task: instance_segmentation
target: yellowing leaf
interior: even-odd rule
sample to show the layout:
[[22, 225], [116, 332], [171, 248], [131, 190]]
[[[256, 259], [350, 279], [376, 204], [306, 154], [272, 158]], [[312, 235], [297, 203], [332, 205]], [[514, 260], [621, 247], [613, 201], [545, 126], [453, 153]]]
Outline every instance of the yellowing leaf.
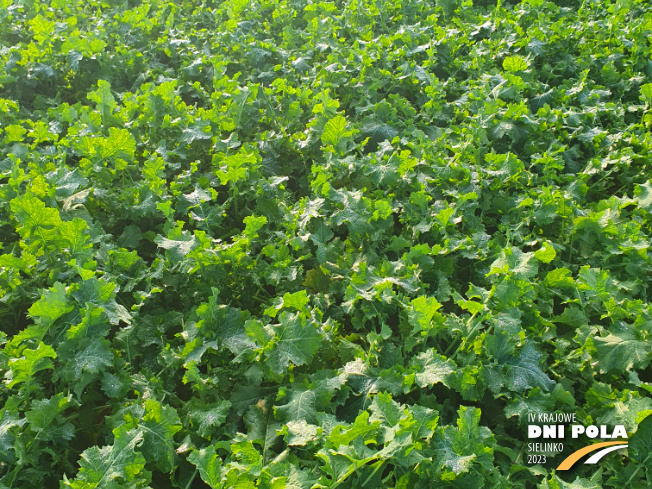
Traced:
[[527, 62], [523, 58], [519, 56], [508, 56], [503, 62], [503, 68], [507, 71], [513, 72], [517, 72], [527, 70], [528, 66]]
[[42, 231], [52, 231], [62, 223], [57, 209], [48, 207], [40, 200], [31, 194], [26, 195], [15, 199], [11, 201], [11, 208], [16, 218], [22, 225], [20, 229], [21, 233], [26, 239], [34, 234], [38, 234], [43, 238]]
[[336, 116], [328, 121], [325, 125], [322, 137], [322, 141], [325, 145], [329, 144], [335, 146], [344, 138], [352, 134], [346, 130], [346, 119], [342, 116]]
[[552, 246], [548, 242], [544, 242], [542, 248], [534, 253], [534, 256], [539, 260], [544, 263], [549, 263], [554, 260], [556, 256], [556, 252]]
[[10, 371], [5, 374], [7, 381], [7, 387], [10, 388], [19, 383], [31, 381], [34, 375], [39, 371], [53, 368], [52, 360], [57, 356], [54, 350], [50, 345], [46, 345], [41, 341], [36, 349], [24, 349], [22, 357], [9, 360]]
[[13, 142], [19, 142], [23, 140], [24, 136], [28, 131], [21, 126], [17, 125], [10, 125], [5, 128], [6, 136], [6, 143]]
[[437, 311], [442, 305], [433, 297], [420, 296], [411, 301], [412, 308], [408, 312], [409, 323], [413, 325], [413, 334], [419, 331], [428, 331], [432, 326], [432, 321]]

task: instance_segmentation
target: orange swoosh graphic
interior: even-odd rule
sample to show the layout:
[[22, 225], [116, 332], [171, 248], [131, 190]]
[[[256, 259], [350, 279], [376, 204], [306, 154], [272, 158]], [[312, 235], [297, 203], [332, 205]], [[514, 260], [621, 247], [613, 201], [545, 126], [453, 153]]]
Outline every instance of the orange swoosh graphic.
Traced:
[[579, 450], [578, 450], [570, 455], [558, 466], [556, 470], [567, 470], [571, 468], [580, 458], [589, 453], [601, 448], [618, 444], [623, 444], [623, 441], [616, 441], [612, 442], [604, 442], [590, 445]]

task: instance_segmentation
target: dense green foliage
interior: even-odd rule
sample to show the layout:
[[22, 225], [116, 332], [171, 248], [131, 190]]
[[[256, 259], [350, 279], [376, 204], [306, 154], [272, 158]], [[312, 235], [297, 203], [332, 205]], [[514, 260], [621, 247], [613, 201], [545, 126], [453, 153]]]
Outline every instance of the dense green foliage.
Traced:
[[[0, 0], [0, 371], [0, 487], [7, 488], [380, 488], [533, 488], [548, 489], [647, 488], [652, 477], [652, 416], [651, 384], [652, 276], [652, 137], [652, 5], [646, 0], [527, 1], [504, 5], [486, 0], [345, 0], [331, 3], [305, 0], [158, 1], [119, 0]], [[526, 443], [527, 413], [574, 412], [582, 423], [624, 424], [631, 436], [629, 450], [611, 454], [599, 464], [556, 473], [559, 455], [546, 465], [528, 465]], [[566, 440], [566, 455], [592, 441]]]

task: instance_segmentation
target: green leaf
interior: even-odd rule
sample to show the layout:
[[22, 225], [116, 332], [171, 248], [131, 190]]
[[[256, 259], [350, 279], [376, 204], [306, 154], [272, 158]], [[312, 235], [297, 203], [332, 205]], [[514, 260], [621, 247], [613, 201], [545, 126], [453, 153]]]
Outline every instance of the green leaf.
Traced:
[[532, 252], [524, 253], [515, 247], [502, 250], [501, 257], [494, 261], [490, 266], [490, 270], [489, 275], [504, 273], [512, 273], [519, 278], [528, 278], [532, 277], [537, 273], [538, 269], [536, 262], [531, 261], [535, 254]]
[[506, 380], [511, 390], [518, 392], [522, 392], [530, 388], [539, 387], [546, 391], [552, 389], [555, 384], [543, 371], [540, 366], [540, 360], [542, 356], [531, 343], [527, 343], [521, 350], [519, 357], [511, 360], [507, 362], [506, 371]]
[[341, 446], [347, 446], [351, 444], [351, 442], [359, 437], [366, 439], [370, 437], [374, 437], [380, 425], [380, 421], [377, 420], [370, 423], [370, 414], [364, 410], [356, 418], [353, 424], [349, 426], [337, 425], [339, 426], [334, 427], [328, 439], [332, 443], [334, 448], [336, 449]]
[[114, 325], [118, 325], [122, 322], [127, 324], [131, 324], [131, 315], [123, 305], [117, 303], [116, 298], [117, 287], [115, 283], [93, 277], [85, 280], [80, 284], [78, 288], [73, 289], [71, 293], [80, 306], [84, 306], [88, 303], [93, 304], [103, 309], [110, 323]]
[[628, 442], [628, 447], [631, 459], [637, 464], [645, 466], [648, 470], [652, 469], [652, 415], [649, 415], [640, 422], [636, 431], [630, 438]]
[[410, 425], [410, 429], [414, 434], [416, 438], [424, 439], [429, 442], [433, 435], [438, 424], [439, 419], [439, 415], [438, 411], [418, 405], [413, 405], [408, 407], [409, 413], [414, 424]]
[[266, 451], [266, 447], [271, 447], [280, 436], [279, 432], [282, 428], [283, 424], [275, 420], [272, 410], [268, 408], [267, 400], [261, 400], [254, 405], [249, 407], [243, 419], [245, 425], [247, 429], [247, 439], [260, 446]]
[[304, 420], [298, 421], [289, 421], [284, 432], [285, 436], [285, 440], [288, 446], [305, 446], [314, 441], [318, 440], [322, 432], [321, 428], [315, 425], [309, 423]]
[[217, 489], [221, 487], [221, 472], [222, 460], [217, 454], [214, 446], [210, 446], [199, 450], [194, 450], [188, 457], [188, 461], [196, 466], [203, 481], [212, 489]]
[[258, 476], [263, 467], [264, 459], [251, 441], [245, 439], [243, 435], [239, 435], [236, 439], [237, 441], [231, 444], [230, 448], [233, 455], [240, 463], [242, 468], [253, 475]]
[[9, 401], [0, 412], [0, 460], [4, 463], [14, 463], [17, 457], [18, 453], [16, 449], [15, 442], [16, 438], [24, 431], [22, 427], [29, 421], [25, 418], [19, 418], [17, 410], [11, 408]]
[[73, 310], [74, 305], [68, 301], [66, 289], [64, 285], [60, 282], [55, 282], [54, 286], [48, 290], [44, 292], [41, 298], [29, 308], [28, 312], [32, 317], [36, 318], [36, 322], [39, 326], [43, 334], [48, 330], [57, 319]]
[[393, 400], [390, 394], [386, 393], [380, 393], [373, 398], [369, 408], [371, 415], [368, 421], [373, 422], [377, 421], [380, 423], [379, 428], [379, 439], [383, 444], [387, 445], [395, 438], [396, 432], [400, 430], [399, 422], [404, 415], [405, 406], [400, 405]]
[[232, 405], [229, 401], [221, 401], [214, 406], [196, 407], [189, 410], [188, 414], [194, 427], [196, 427], [196, 431], [201, 437], [209, 438], [216, 428], [222, 425], [225, 421]]
[[223, 186], [229, 183], [235, 183], [245, 178], [253, 170], [258, 166], [258, 159], [256, 153], [248, 153], [244, 148], [235, 155], [226, 156], [217, 154], [213, 156], [213, 165], [219, 168], [215, 172]]
[[306, 287], [311, 291], [324, 292], [328, 291], [330, 280], [328, 276], [318, 267], [307, 271], [306, 274], [305, 279], [302, 285]]
[[635, 336], [626, 332], [618, 331], [605, 337], [597, 337], [593, 339], [595, 345], [597, 350], [597, 366], [601, 372], [624, 372], [634, 368], [644, 368], [649, 364], [651, 351], [649, 343], [638, 340]]
[[379, 458], [378, 453], [367, 447], [361, 439], [356, 439], [351, 445], [343, 445], [336, 450], [332, 449], [322, 449], [317, 453], [317, 457], [324, 461], [324, 465], [320, 466], [321, 470], [328, 474], [333, 482], [329, 485], [336, 487], [357, 471], [362, 468], [370, 462]]
[[25, 417], [30, 424], [31, 429], [35, 431], [43, 431], [47, 430], [60, 413], [64, 411], [71, 403], [71, 395], [64, 397], [63, 393], [59, 393], [49, 399], [39, 400], [35, 400], [32, 404], [32, 409], [25, 413]]
[[265, 310], [265, 314], [273, 318], [276, 317], [278, 311], [284, 308], [291, 308], [299, 311], [307, 315], [309, 314], [307, 307], [309, 300], [305, 290], [302, 290], [294, 293], [285, 293], [283, 297], [280, 299], [275, 300], [275, 305]]
[[455, 209], [451, 207], [447, 207], [438, 212], [435, 218], [445, 227], [447, 226], [451, 218], [455, 212]]
[[257, 232], [267, 223], [267, 218], [263, 216], [256, 217], [254, 216], [246, 216], [243, 221], [245, 225], [245, 229], [242, 233], [250, 239], [253, 239], [257, 236]]
[[650, 180], [649, 180], [643, 184], [641, 184], [636, 186], [634, 192], [634, 201], [637, 202], [638, 206], [650, 213], [652, 213], [652, 184]]
[[212, 136], [210, 124], [207, 124], [203, 121], [198, 121], [183, 130], [181, 140], [187, 144], [191, 144], [197, 140], [202, 140], [211, 139]]
[[131, 225], [126, 227], [118, 239], [117, 243], [119, 247], [130, 248], [137, 248], [138, 245], [142, 238], [142, 233], [139, 227], [134, 225]]
[[382, 427], [392, 427], [398, 424], [403, 414], [404, 407], [396, 403], [388, 393], [380, 393], [374, 397], [369, 409], [371, 412], [370, 422], [379, 421]]
[[556, 474], [553, 473], [549, 479], [545, 479], [538, 485], [538, 489], [602, 489], [600, 484], [581, 477], [577, 476], [573, 482], [567, 482], [562, 479]]
[[398, 131], [393, 127], [387, 124], [371, 122], [363, 125], [361, 129], [363, 139], [369, 139], [369, 142], [367, 143], [368, 151], [373, 152], [377, 151], [380, 144], [385, 141], [391, 141], [398, 135]]
[[104, 114], [110, 114], [117, 104], [111, 92], [111, 86], [109, 82], [105, 80], [99, 80], [97, 84], [98, 88], [95, 92], [90, 92], [87, 96], [88, 99], [96, 103], [98, 110]]
[[309, 302], [309, 298], [307, 295], [305, 290], [302, 290], [292, 294], [288, 293], [284, 294], [283, 299], [283, 306], [293, 308], [297, 310], [302, 312], [307, 313], [308, 311], [306, 307]]
[[95, 374], [102, 372], [104, 369], [112, 365], [113, 361], [113, 354], [110, 348], [110, 343], [105, 339], [96, 337], [90, 338], [87, 337], [82, 339], [78, 344], [75, 344], [75, 351], [68, 351], [68, 345], [64, 348], [69, 355], [66, 359], [66, 366], [64, 372], [69, 375], [69, 379], [78, 379], [82, 377], [84, 373]]
[[182, 239], [169, 239], [161, 236], [157, 236], [154, 241], [159, 247], [170, 251], [170, 261], [174, 264], [180, 261], [193, 250], [199, 246], [199, 243], [195, 236], [183, 231], [183, 234], [178, 237]]
[[566, 268], [557, 268], [547, 273], [545, 281], [547, 285], [558, 287], [575, 287], [575, 282], [571, 276], [571, 272]]
[[434, 349], [430, 349], [425, 352], [420, 354], [414, 361], [416, 374], [416, 382], [421, 388], [440, 383], [447, 384], [447, 377], [456, 370], [456, 365], [449, 359], [436, 353]]
[[292, 315], [284, 311], [280, 317], [280, 324], [273, 326], [274, 334], [273, 345], [266, 355], [267, 362], [272, 371], [277, 374], [284, 374], [292, 363], [297, 366], [308, 364], [320, 347], [323, 338], [315, 322], [309, 321], [297, 314]]
[[159, 469], [165, 473], [171, 471], [175, 466], [175, 455], [177, 443], [174, 440], [174, 434], [181, 430], [182, 426], [179, 418], [175, 409], [170, 406], [164, 405], [153, 399], [146, 399], [144, 407], [144, 415], [138, 424], [138, 428], [143, 430], [143, 437], [142, 450], [148, 462], [154, 462]]
[[447, 426], [437, 429], [435, 443], [436, 450], [439, 454], [439, 463], [451, 472], [455, 477], [468, 472], [477, 464], [488, 470], [493, 466], [493, 449], [495, 442], [491, 431], [487, 428], [479, 425], [480, 419], [480, 409], [462, 406], [458, 412], [457, 428]]
[[310, 423], [316, 422], [316, 393], [309, 389], [292, 389], [287, 396], [287, 401], [284, 405], [276, 406], [274, 409], [277, 419], [285, 422], [305, 420]]
[[105, 371], [102, 375], [101, 387], [103, 392], [109, 397], [113, 399], [119, 398], [125, 395], [131, 385], [130, 379], [123, 376], [117, 376]]
[[588, 324], [588, 319], [582, 310], [578, 307], [570, 306], [565, 308], [561, 315], [555, 317], [552, 321], [554, 322], [558, 322], [569, 325], [576, 328], [580, 327], [584, 325]]
[[114, 444], [100, 448], [95, 446], [85, 450], [81, 455], [80, 468], [75, 479], [71, 482], [65, 478], [62, 485], [76, 489], [120, 489], [126, 487], [137, 487], [133, 484], [137, 481], [143, 484], [149, 483], [148, 473], [144, 471], [145, 459], [142, 454], [138, 453], [135, 449], [142, 444], [143, 434], [140, 430], [135, 429], [127, 430], [123, 425], [113, 430], [115, 437]]
[[[247, 325], [253, 326], [257, 321], [247, 321], [248, 313], [232, 307], [224, 306], [219, 306], [218, 308], [209, 310], [216, 334], [222, 341], [228, 350], [235, 355], [234, 362], [238, 363], [244, 360], [246, 353], [255, 349], [256, 345], [251, 339], [247, 329]], [[208, 315], [204, 315], [205, 321]], [[204, 343], [207, 346], [211, 343]]]
[[648, 107], [652, 107], [652, 83], [648, 83], [640, 86], [640, 89], [641, 95]]
[[591, 401], [593, 407], [602, 411], [601, 415], [596, 417], [596, 423], [605, 424], [611, 426], [620, 425], [624, 425], [629, 432], [634, 432], [641, 416], [645, 417], [647, 412], [652, 412], [652, 399], [648, 397], [641, 397], [638, 392], [623, 391], [621, 395], [612, 391], [611, 387], [604, 384], [596, 383], [591, 389], [587, 391], [586, 399]]

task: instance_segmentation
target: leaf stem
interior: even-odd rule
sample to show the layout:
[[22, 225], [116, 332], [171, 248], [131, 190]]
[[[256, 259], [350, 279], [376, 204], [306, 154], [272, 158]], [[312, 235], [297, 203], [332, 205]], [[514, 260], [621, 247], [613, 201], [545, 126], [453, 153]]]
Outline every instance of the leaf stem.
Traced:
[[652, 455], [652, 454], [648, 454], [648, 455], [644, 461], [639, 465], [637, 467], [625, 484], [625, 487], [630, 487], [630, 485], [640, 470], [648, 461]]
[[384, 463], [386, 459], [382, 459], [373, 464], [376, 466], [375, 468], [362, 484], [362, 488], [363, 486], [364, 488], [369, 481], [376, 473]]
[[[459, 332], [456, 336], [455, 340], [450, 343], [448, 347], [444, 353], [445, 356], [449, 356], [448, 355], [455, 344], [456, 344], [460, 341], [459, 345], [457, 349], [452, 356], [453, 358], [457, 353], [463, 346], [464, 342], [461, 338], [462, 332]], [[478, 313], [474, 313], [467, 322], [467, 327], [469, 326], [477, 314]], [[477, 326], [476, 324], [469, 334], [469, 338]]]
[[198, 468], [197, 470], [196, 468], [193, 474], [189, 480], [185, 487], [185, 489], [190, 489], [191, 486], [198, 472]]

